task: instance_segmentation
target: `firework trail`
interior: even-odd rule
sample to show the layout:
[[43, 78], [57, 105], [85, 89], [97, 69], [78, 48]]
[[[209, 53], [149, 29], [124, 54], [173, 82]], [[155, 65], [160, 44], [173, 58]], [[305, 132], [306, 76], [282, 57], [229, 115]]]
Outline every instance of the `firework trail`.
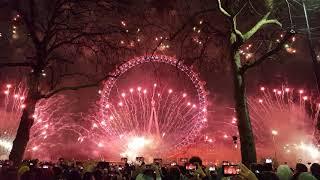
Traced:
[[304, 138], [308, 136], [313, 137], [316, 132], [315, 125], [317, 121], [319, 114], [319, 105], [313, 102], [313, 100], [311, 96], [306, 95], [305, 91], [301, 89], [300, 90], [296, 90], [285, 87], [269, 90], [261, 86], [259, 95], [255, 96], [251, 96], [248, 98], [248, 102], [250, 110], [250, 114], [257, 141], [260, 142], [265, 142], [268, 138], [272, 137], [272, 130], [276, 130], [280, 132], [284, 132], [288, 135], [287, 139], [291, 137], [292, 133], [297, 134], [293, 136], [294, 137], [300, 136]]
[[77, 140], [78, 138], [83, 136], [84, 133], [87, 133], [87, 129], [81, 125], [81, 120], [78, 115], [72, 112], [73, 111], [72, 107], [75, 107], [76, 101], [72, 99], [68, 99], [63, 95], [57, 95], [47, 99], [40, 100], [37, 104], [35, 112], [33, 116], [35, 121], [31, 129], [30, 138], [27, 148], [26, 157], [35, 157], [40, 158], [44, 160], [49, 160], [56, 159], [60, 157], [66, 157], [73, 158], [77, 157], [79, 153], [68, 154], [68, 149], [72, 149], [75, 150], [84, 145], [78, 143]]
[[[79, 148], [76, 144], [78, 145], [77, 138], [83, 136], [82, 133], [87, 134], [87, 129], [81, 126], [81, 121], [73, 111], [73, 108], [76, 101], [71, 98], [67, 99], [64, 95], [57, 95], [47, 99], [40, 100], [37, 104], [35, 112], [33, 116], [34, 118], [34, 124], [31, 129], [30, 138], [25, 156], [29, 158], [51, 159], [63, 156], [69, 153], [65, 150], [72, 147], [74, 149]], [[12, 144], [16, 134], [23, 108], [25, 108], [24, 100], [27, 93], [27, 88], [21, 83], [15, 85], [8, 84], [3, 88], [3, 92], [0, 96], [1, 103], [0, 110], [0, 155], [1, 159], [7, 159], [12, 147]], [[75, 157], [78, 154], [73, 153], [74, 156], [69, 155], [69, 157]]]
[[[102, 149], [113, 150], [114, 156], [126, 156], [130, 158], [140, 155], [146, 156], [146, 154], [155, 157], [164, 157], [181, 150], [194, 143], [200, 134], [202, 129], [206, 127], [207, 121], [207, 104], [206, 97], [207, 93], [204, 89], [204, 84], [200, 79], [197, 73], [193, 72], [190, 68], [184, 65], [176, 59], [171, 57], [154, 55], [156, 56], [146, 56], [133, 58], [122, 65], [111, 74], [117, 78], [110, 78], [103, 83], [103, 87], [100, 92], [100, 99], [97, 103], [91, 115], [87, 118], [90, 123], [91, 130], [89, 135], [90, 139], [94, 140], [96, 145]], [[134, 76], [127, 77], [123, 74], [130, 74], [130, 70], [147, 63], [152, 64], [167, 64], [174, 67], [185, 75], [185, 81], [190, 82], [190, 90], [195, 93], [192, 97], [183, 92], [178, 92], [173, 89], [167, 88], [163, 88], [173, 83], [156, 84], [150, 84], [151, 78], [142, 86], [136, 85], [132, 85]], [[170, 77], [169, 81], [175, 78]], [[120, 80], [126, 79], [126, 82]], [[141, 77], [140, 73], [137, 77]], [[83, 141], [82, 137], [79, 141]], [[134, 80], [139, 82], [139, 79]]]
[[21, 116], [22, 112], [22, 110], [25, 106], [24, 104], [25, 96], [27, 92], [25, 87], [21, 83], [16, 86], [14, 86], [10, 84], [6, 84], [0, 96], [0, 102], [1, 100], [0, 109], [0, 159], [6, 159], [11, 149], [14, 138], [18, 127], [19, 121], [18, 121]]
[[[254, 96], [250, 96], [248, 99], [251, 121], [258, 149], [269, 149], [265, 147], [271, 147], [281, 155], [284, 156], [283, 152], [289, 153], [288, 146], [293, 145], [297, 151], [295, 153], [297, 159], [299, 156], [311, 160], [320, 159], [319, 149], [317, 149], [319, 131], [316, 126], [319, 116], [320, 107], [318, 103], [316, 103], [313, 97], [309, 95], [302, 89], [295, 89], [286, 87], [282, 87], [277, 89], [268, 89], [264, 87], [260, 87], [260, 92]], [[314, 152], [308, 157], [303, 155], [310, 151]], [[284, 148], [287, 151], [283, 151]]]
[[[149, 154], [156, 153], [158, 156], [161, 151], [163, 153], [182, 145], [185, 141], [189, 141], [188, 137], [188, 133], [192, 132], [199, 124], [199, 114], [205, 109], [199, 109], [199, 107], [189, 101], [186, 93], [182, 93], [176, 92], [172, 89], [159, 88], [155, 83], [152, 88], [145, 88], [138, 86], [135, 88], [130, 88], [125, 91], [117, 91], [116, 95], [112, 95], [112, 99], [102, 107], [98, 103], [98, 115], [90, 116], [93, 119], [91, 129], [92, 127], [91, 135], [97, 137], [97, 146], [102, 147], [108, 144], [112, 141], [113, 146], [120, 145], [120, 147], [116, 150], [126, 156], [133, 151], [134, 146], [142, 146], [151, 144], [148, 148], [144, 147], [143, 151], [133, 152], [145, 154], [149, 151]], [[132, 144], [128, 143], [128, 141], [132, 141]]]

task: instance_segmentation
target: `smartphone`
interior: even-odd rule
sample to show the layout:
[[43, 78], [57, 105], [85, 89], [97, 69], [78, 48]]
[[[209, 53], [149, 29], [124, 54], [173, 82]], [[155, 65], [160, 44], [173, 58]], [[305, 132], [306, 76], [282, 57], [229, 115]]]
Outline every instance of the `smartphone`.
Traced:
[[187, 170], [196, 170], [196, 165], [189, 163], [191, 164], [187, 164], [186, 167]]
[[226, 176], [234, 176], [239, 174], [240, 173], [240, 169], [238, 165], [224, 165], [222, 166], [223, 170], [223, 175]]
[[118, 167], [118, 170], [122, 171], [120, 170], [124, 169], [122, 167]]
[[265, 160], [265, 163], [272, 163], [272, 159], [268, 158]]
[[48, 165], [44, 165], [41, 167], [47, 169], [48, 167]]
[[210, 166], [209, 169], [209, 171], [215, 171], [215, 167], [214, 166]]
[[172, 166], [176, 166], [178, 164], [176, 162], [172, 162], [171, 165]]

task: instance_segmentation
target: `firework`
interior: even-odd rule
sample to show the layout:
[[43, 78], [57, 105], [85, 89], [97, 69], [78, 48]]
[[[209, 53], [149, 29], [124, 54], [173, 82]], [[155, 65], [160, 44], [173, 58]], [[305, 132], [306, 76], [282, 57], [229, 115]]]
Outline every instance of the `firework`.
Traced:
[[44, 160], [49, 160], [56, 159], [60, 157], [66, 157], [73, 158], [78, 156], [82, 152], [78, 151], [76, 152], [78, 153], [68, 154], [69, 150], [79, 149], [82, 144], [77, 143], [77, 138], [83, 136], [82, 134], [86, 133], [87, 130], [81, 125], [81, 121], [75, 121], [80, 118], [74, 113], [72, 108], [76, 102], [76, 101], [71, 98], [67, 99], [64, 95], [57, 95], [47, 99], [42, 99], [37, 103], [35, 112], [33, 116], [34, 120], [34, 123], [31, 129], [30, 135], [30, 139], [28, 144], [25, 156], [29, 158], [40, 158]]
[[[127, 89], [115, 89], [117, 82], [117, 78], [112, 78], [105, 82], [103, 89], [99, 91], [101, 98], [97, 105], [95, 114], [91, 116], [92, 122], [91, 126], [92, 130], [91, 136], [95, 137], [97, 146], [103, 149], [112, 149], [118, 154], [132, 158], [138, 155], [164, 156], [181, 149], [193, 143], [200, 132], [206, 125], [207, 120], [206, 117], [206, 99], [203, 84], [195, 73], [175, 59], [164, 56], [153, 56], [151, 57], [142, 57], [133, 59], [124, 64], [115, 71], [113, 75], [118, 77], [137, 65], [150, 62], [157, 63], [164, 63], [175, 66], [189, 77], [193, 84], [197, 92], [197, 98], [191, 98], [184, 92], [177, 92], [173, 89], [161, 87], [155, 83], [144, 86], [127, 87]], [[195, 101], [190, 100], [195, 99]]]
[[303, 89], [296, 90], [291, 88], [283, 87], [278, 89], [274, 89], [270, 90], [264, 87], [261, 87], [259, 95], [255, 96], [249, 96], [248, 101], [253, 127], [258, 141], [265, 141], [265, 138], [269, 138], [273, 135], [281, 135], [281, 132], [290, 132], [299, 133], [294, 136], [298, 136], [302, 133], [302, 137], [310, 136], [312, 137], [315, 133], [315, 125], [317, 121], [319, 114], [319, 106], [313, 102], [312, 97], [307, 95]]
[[22, 113], [22, 109], [25, 107], [24, 102], [25, 98], [26, 90], [22, 84], [18, 84], [17, 86], [13, 86], [12, 84], [8, 84], [4, 85], [2, 93], [0, 95], [0, 99], [1, 103], [0, 108], [0, 159], [6, 159], [12, 147], [12, 143], [14, 139], [18, 127], [19, 121], [19, 119]]
[[[286, 87], [282, 87], [277, 89], [269, 89], [265, 87], [261, 87], [258, 95], [249, 97], [248, 101], [253, 129], [258, 148], [264, 148], [268, 146], [280, 151], [279, 153], [284, 153], [280, 150], [284, 144], [301, 144], [301, 146], [297, 145], [300, 155], [311, 149], [315, 152], [316, 146], [311, 144], [317, 144], [318, 138], [318, 131], [316, 126], [319, 115], [319, 105], [315, 102], [313, 97], [308, 95], [304, 89], [295, 89]], [[317, 157], [309, 157], [313, 159]], [[297, 156], [299, 156], [298, 152]]]
[[[72, 108], [75, 101], [71, 99], [66, 99], [66, 97], [62, 95], [58, 95], [50, 98], [41, 100], [37, 103], [35, 112], [33, 116], [34, 120], [34, 124], [31, 129], [29, 142], [27, 148], [26, 157], [33, 158], [50, 159], [60, 157], [66, 154], [65, 150], [70, 146], [71, 142], [75, 143], [77, 138], [83, 133], [85, 133], [86, 129], [82, 127], [80, 122], [75, 121], [76, 117], [74, 113], [72, 113]], [[27, 92], [27, 88], [22, 83], [18, 83], [18, 85], [6, 84], [0, 97], [2, 103], [0, 109], [0, 153], [1, 159], [7, 159], [12, 147], [12, 144], [16, 134], [23, 109], [26, 105], [24, 103]]]

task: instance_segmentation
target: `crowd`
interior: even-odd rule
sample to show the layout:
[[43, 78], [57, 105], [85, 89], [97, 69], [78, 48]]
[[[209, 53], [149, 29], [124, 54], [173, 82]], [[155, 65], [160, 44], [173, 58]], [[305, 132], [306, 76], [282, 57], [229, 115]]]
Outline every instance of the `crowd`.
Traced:
[[246, 180], [320, 180], [320, 165], [316, 163], [312, 164], [309, 168], [305, 165], [301, 163], [296, 164], [295, 168], [291, 168], [286, 164], [274, 167], [272, 163], [254, 164], [248, 167], [240, 163], [241, 164], [234, 165], [225, 161], [219, 166], [210, 165], [206, 166], [203, 165], [200, 157], [192, 157], [187, 161], [180, 165], [174, 162], [170, 164], [162, 164], [162, 160], [160, 159], [151, 164], [145, 164], [143, 160], [140, 160], [133, 164], [131, 164], [126, 161], [121, 163], [99, 162], [94, 162], [90, 161], [86, 162], [74, 161], [66, 161], [61, 158], [57, 163], [47, 162], [40, 162], [37, 160], [32, 160], [24, 161], [20, 166], [15, 168], [10, 161], [0, 161], [0, 180], [154, 180], [210, 180], [239, 179]]

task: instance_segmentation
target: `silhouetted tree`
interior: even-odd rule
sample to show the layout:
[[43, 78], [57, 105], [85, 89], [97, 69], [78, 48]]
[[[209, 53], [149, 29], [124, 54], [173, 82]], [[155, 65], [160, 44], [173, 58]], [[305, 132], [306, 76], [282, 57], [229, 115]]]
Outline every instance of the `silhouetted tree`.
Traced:
[[238, 129], [240, 137], [241, 150], [242, 162], [247, 165], [252, 163], [256, 163], [257, 159], [254, 138], [251, 125], [246, 96], [246, 88], [245, 73], [250, 69], [260, 64], [269, 59], [270, 56], [274, 55], [281, 50], [286, 42], [294, 35], [294, 31], [288, 31], [278, 44], [272, 45], [269, 50], [256, 59], [244, 62], [241, 57], [241, 48], [252, 39], [255, 34], [263, 28], [271, 25], [282, 26], [280, 22], [276, 19], [270, 19], [271, 13], [272, 15], [274, 5], [272, 0], [265, 1], [265, 5], [268, 12], [248, 30], [240, 30], [241, 25], [242, 21], [238, 23], [238, 16], [246, 5], [241, 3], [231, 2], [226, 3], [225, 8], [221, 0], [217, 0], [220, 12], [225, 16], [228, 22], [230, 31], [228, 36], [229, 40], [229, 47], [228, 45], [229, 57], [228, 61], [231, 63], [231, 71], [233, 75], [234, 94], [235, 108], [238, 121]]
[[120, 39], [130, 37], [119, 20], [119, 15], [125, 11], [123, 1], [101, 0], [16, 0], [6, 4], [16, 11], [15, 21], [17, 28], [15, 33], [21, 37], [15, 37], [16, 41], [23, 38], [25, 43], [21, 45], [25, 53], [18, 62], [10, 57], [2, 57], [0, 68], [24, 68], [23, 72], [26, 79], [26, 84], [28, 91], [25, 101], [26, 106], [23, 110], [16, 136], [9, 158], [16, 164], [20, 163], [22, 159], [29, 139], [30, 129], [35, 121], [33, 116], [37, 102], [41, 99], [50, 97], [64, 90], [75, 90], [88, 87], [98, 86], [100, 82], [109, 77], [108, 73], [126, 54], [128, 47], [120, 44]]

